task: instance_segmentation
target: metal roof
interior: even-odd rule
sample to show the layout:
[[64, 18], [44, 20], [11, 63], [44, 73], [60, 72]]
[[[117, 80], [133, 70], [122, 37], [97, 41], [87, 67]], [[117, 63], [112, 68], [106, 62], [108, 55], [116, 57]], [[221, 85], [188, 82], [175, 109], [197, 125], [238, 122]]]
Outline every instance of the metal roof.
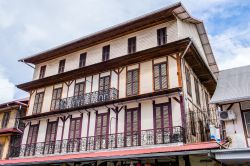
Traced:
[[216, 89], [210, 103], [214, 103], [221, 104], [236, 102], [247, 100], [250, 100], [250, 65], [248, 66], [240, 67], [231, 69], [223, 70], [219, 72], [219, 76]]

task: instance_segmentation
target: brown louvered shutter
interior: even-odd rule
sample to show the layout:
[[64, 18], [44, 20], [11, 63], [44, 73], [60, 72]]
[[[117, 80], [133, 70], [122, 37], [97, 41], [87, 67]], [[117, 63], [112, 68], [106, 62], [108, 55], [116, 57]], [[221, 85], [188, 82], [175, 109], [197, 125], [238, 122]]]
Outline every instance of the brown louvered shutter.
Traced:
[[104, 76], [106, 77], [101, 77], [99, 83], [99, 91], [101, 91], [108, 90], [110, 86], [110, 76]]
[[127, 96], [136, 95], [138, 94], [139, 90], [139, 70], [137, 69], [129, 71], [127, 73]]
[[52, 97], [51, 110], [55, 110], [59, 109], [59, 106], [62, 92], [62, 88], [56, 88], [58, 89], [54, 89], [53, 92]]
[[48, 142], [55, 141], [56, 140], [57, 126], [57, 121], [53, 122], [49, 122], [47, 126], [46, 138], [45, 141]]
[[186, 82], [187, 92], [191, 97], [192, 95], [191, 82], [191, 78], [189, 69], [186, 67], [185, 70], [186, 78]]
[[2, 121], [2, 128], [3, 128], [7, 127], [9, 120], [10, 116], [10, 112], [4, 112], [3, 118]]
[[156, 105], [154, 110], [155, 118], [155, 123], [154, 121], [156, 129], [166, 128], [171, 127], [172, 124], [171, 123], [169, 120], [171, 117], [171, 110], [169, 110], [169, 105], [168, 103], [164, 103], [162, 104], [158, 104]]
[[85, 82], [82, 82], [75, 84], [74, 95], [75, 96], [80, 96], [84, 94], [84, 92]]
[[36, 143], [37, 138], [38, 134], [38, 129], [39, 125], [31, 125], [29, 129], [28, 137], [27, 140], [27, 144], [31, 144]]
[[167, 71], [166, 63], [161, 63], [163, 64], [158, 64], [154, 65], [154, 88], [155, 90], [159, 90], [166, 89], [167, 87], [167, 73], [166, 69]]
[[109, 123], [108, 125], [108, 113], [104, 113], [102, 114], [98, 114], [97, 116], [96, 131], [96, 136], [101, 136], [102, 134], [102, 136], [106, 135], [108, 131], [107, 131]]
[[33, 112], [31, 113], [36, 114], [37, 114], [41, 112], [43, 100], [44, 92], [40, 92], [42, 93], [37, 93], [35, 97], [34, 105], [33, 108]]
[[70, 122], [70, 126], [69, 130], [70, 128], [69, 135], [69, 139], [71, 139], [80, 138], [81, 136], [81, 132], [82, 118], [80, 117], [78, 118], [72, 118]]

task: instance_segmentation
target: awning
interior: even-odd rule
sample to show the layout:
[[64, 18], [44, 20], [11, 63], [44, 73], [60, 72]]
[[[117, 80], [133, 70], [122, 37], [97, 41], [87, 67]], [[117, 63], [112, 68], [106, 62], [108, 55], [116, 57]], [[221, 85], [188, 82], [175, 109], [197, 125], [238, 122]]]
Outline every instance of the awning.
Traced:
[[242, 101], [246, 100], [250, 100], [250, 66], [246, 66], [242, 67], [224, 70], [219, 72], [219, 77], [216, 89], [210, 103], [224, 104], [229, 103]]
[[118, 149], [106, 151], [98, 151], [86, 153], [71, 154], [63, 155], [52, 156], [40, 157], [18, 158], [17, 159], [3, 160], [0, 161], [0, 165], [24, 165], [57, 163], [86, 161], [105, 160], [120, 159], [137, 158], [144, 157], [142, 158], [163, 157], [176, 155], [180, 155], [195, 154], [192, 152], [196, 151], [196, 154], [201, 154], [208, 153], [208, 151], [203, 151], [205, 150], [218, 149], [219, 145], [215, 142], [204, 142], [200, 143], [197, 143], [181, 145], [171, 146], [157, 147], [145, 148], [145, 147], [138, 149], [140, 148], [126, 149]]
[[228, 149], [218, 150], [214, 150], [211, 152], [215, 155], [215, 159], [225, 164], [245, 164], [250, 163], [250, 148], [245, 148], [243, 149]]

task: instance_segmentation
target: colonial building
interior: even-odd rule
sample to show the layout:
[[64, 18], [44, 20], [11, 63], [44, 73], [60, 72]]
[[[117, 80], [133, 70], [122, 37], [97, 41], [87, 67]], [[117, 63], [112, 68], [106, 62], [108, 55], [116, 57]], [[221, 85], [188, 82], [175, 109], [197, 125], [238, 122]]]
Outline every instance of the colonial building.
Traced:
[[12, 155], [18, 151], [15, 149], [10, 149], [10, 144], [15, 145], [20, 147], [21, 145], [22, 134], [24, 129], [24, 122], [23, 124], [21, 120], [20, 122], [20, 118], [25, 116], [27, 110], [28, 102], [28, 98], [26, 99], [22, 99], [0, 104], [0, 157], [1, 159], [5, 159], [9, 157], [13, 157], [14, 156], [9, 156], [11, 152]]
[[[82, 165], [86, 164], [103, 165], [130, 165], [134, 164], [171, 165], [185, 164], [205, 162], [212, 165], [216, 162], [207, 158], [207, 153], [212, 149], [220, 148], [218, 144], [209, 140], [209, 124], [218, 125], [213, 107], [209, 106], [209, 100], [216, 87], [216, 77], [218, 70], [203, 22], [190, 16], [181, 3], [178, 3], [159, 10], [71, 42], [20, 60], [22, 62], [34, 65], [35, 69], [32, 81], [18, 85], [17, 87], [30, 93], [29, 109], [26, 117], [22, 118], [26, 123], [21, 149], [18, 158], [1, 163], [6, 164], [21, 165], [62, 163], [70, 165]], [[200, 158], [194, 155], [199, 154]]]
[[219, 73], [218, 84], [215, 93], [212, 98], [211, 102], [218, 105], [219, 110], [219, 114], [221, 122], [222, 122], [223, 136], [229, 140], [228, 149], [224, 150], [218, 150], [214, 151], [216, 159], [221, 161], [224, 163], [229, 165], [234, 164], [244, 164], [248, 165], [250, 162], [250, 66], [241, 67], [220, 71]]

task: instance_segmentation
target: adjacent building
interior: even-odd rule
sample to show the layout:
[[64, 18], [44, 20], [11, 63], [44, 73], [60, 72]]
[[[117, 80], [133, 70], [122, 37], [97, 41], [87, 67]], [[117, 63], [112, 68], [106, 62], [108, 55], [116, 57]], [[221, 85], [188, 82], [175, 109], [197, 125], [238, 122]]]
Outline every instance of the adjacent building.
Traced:
[[28, 104], [28, 98], [24, 99], [23, 99], [11, 101], [6, 103], [0, 104], [0, 158], [2, 159], [6, 159], [14, 156], [9, 156], [10, 152], [14, 155], [12, 152], [16, 152], [18, 150], [12, 148], [11, 145], [14, 145], [19, 148], [21, 146], [22, 136], [24, 129], [24, 124], [20, 119], [20, 118], [25, 116], [27, 110]]
[[26, 117], [22, 118], [26, 123], [19, 155], [14, 159], [3, 161], [2, 164], [17, 165], [30, 165], [34, 164], [47, 165], [51, 164], [80, 165], [196, 165], [203, 163], [210, 165], [217, 163], [207, 156], [211, 149], [217, 149], [221, 146], [209, 138], [209, 124], [219, 125], [216, 117], [215, 106], [208, 104], [215, 90], [218, 68], [202, 21], [192, 18], [180, 2], [167, 7], [93, 34], [46, 51], [20, 60], [35, 66], [33, 80], [19, 85], [17, 87], [30, 93], [29, 108]]
[[250, 66], [245, 66], [236, 68], [224, 70], [219, 72], [218, 83], [216, 90], [211, 101], [211, 103], [217, 104], [218, 108], [218, 114], [222, 124], [222, 129], [223, 137], [229, 140], [228, 149], [224, 150], [220, 150], [214, 151], [216, 159], [221, 161], [226, 164], [246, 164], [246, 165], [250, 163], [250, 115]]

